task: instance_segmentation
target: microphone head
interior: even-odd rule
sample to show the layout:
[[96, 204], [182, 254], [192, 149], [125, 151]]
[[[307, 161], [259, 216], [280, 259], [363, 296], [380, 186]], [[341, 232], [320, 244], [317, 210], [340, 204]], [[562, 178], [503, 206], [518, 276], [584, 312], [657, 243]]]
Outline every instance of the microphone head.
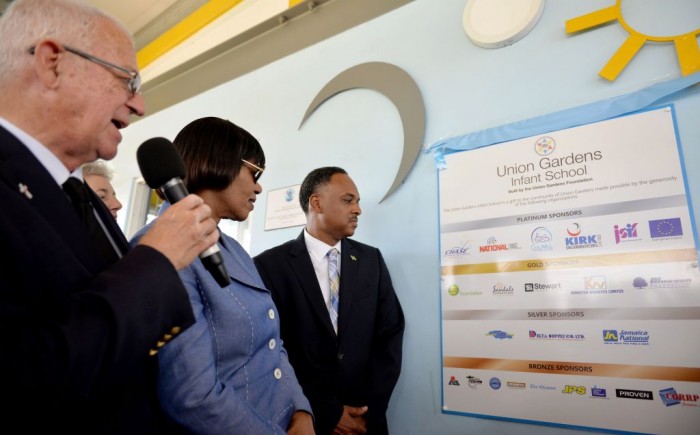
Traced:
[[162, 137], [156, 137], [146, 140], [137, 150], [137, 160], [142, 176], [150, 188], [155, 189], [160, 188], [169, 181], [175, 178], [183, 179], [185, 176], [185, 167], [182, 159], [170, 140]]

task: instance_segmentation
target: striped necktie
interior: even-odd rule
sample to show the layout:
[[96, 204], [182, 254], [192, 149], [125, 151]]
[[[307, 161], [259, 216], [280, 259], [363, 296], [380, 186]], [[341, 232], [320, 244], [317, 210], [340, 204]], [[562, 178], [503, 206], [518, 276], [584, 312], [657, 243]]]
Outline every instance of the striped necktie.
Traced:
[[338, 257], [339, 251], [335, 248], [333, 248], [328, 251], [328, 266], [330, 290], [330, 300], [328, 306], [330, 316], [334, 329], [337, 335], [337, 325], [339, 301], [339, 279], [340, 279], [338, 267]]

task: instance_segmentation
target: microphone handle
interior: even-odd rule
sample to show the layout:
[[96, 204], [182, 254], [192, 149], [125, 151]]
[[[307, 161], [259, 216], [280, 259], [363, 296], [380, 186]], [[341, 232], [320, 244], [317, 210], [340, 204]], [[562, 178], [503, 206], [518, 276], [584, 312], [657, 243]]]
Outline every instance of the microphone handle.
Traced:
[[[230, 284], [230, 278], [224, 264], [223, 259], [218, 244], [215, 244], [203, 252], [199, 256], [206, 270], [209, 271], [217, 283], [223, 288]], [[179, 177], [175, 177], [162, 186], [161, 190], [168, 201], [173, 204], [182, 199], [188, 195], [187, 189], [182, 181]]]

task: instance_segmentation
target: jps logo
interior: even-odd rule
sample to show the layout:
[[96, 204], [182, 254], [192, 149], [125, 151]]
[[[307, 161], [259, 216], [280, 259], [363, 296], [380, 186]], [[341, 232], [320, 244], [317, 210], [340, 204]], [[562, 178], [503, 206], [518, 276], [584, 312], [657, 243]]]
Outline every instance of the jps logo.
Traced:
[[567, 394], [571, 394], [575, 393], [579, 395], [583, 395], [586, 394], [586, 387], [582, 386], [566, 385], [562, 393]]

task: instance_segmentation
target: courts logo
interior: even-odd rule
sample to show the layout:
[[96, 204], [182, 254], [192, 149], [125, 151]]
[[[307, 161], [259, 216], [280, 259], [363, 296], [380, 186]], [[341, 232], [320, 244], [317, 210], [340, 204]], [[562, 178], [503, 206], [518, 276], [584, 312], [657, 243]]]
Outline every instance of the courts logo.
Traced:
[[460, 385], [458, 380], [457, 380], [455, 376], [451, 376], [449, 381], [447, 385], [458, 386]]
[[680, 404], [683, 406], [698, 407], [698, 400], [700, 399], [700, 395], [696, 394], [683, 394], [679, 393], [673, 388], [665, 388], [667, 389], [660, 390], [659, 393], [663, 404], [667, 407]]
[[443, 256], [447, 258], [460, 258], [469, 255], [472, 248], [472, 241], [466, 241], [457, 246], [452, 247], [445, 250]]
[[604, 344], [619, 345], [649, 345], [650, 337], [648, 331], [644, 330], [603, 330], [602, 332]]
[[592, 234], [582, 235], [581, 226], [577, 223], [573, 223], [566, 229], [567, 236], [565, 239], [565, 247], [567, 250], [576, 249], [597, 248], [602, 246], [602, 236], [599, 234]]
[[638, 223], [628, 223], [624, 226], [614, 225], [614, 236], [616, 244], [624, 242], [635, 241], [641, 240], [638, 237], [638, 233], [637, 229]]
[[531, 251], [550, 251], [553, 249], [552, 242], [552, 236], [551, 232], [548, 228], [544, 227], [537, 227], [532, 231], [531, 236]]
[[676, 217], [672, 218], [657, 220], [653, 220], [649, 221], [649, 226], [650, 236], [653, 241], [657, 241], [667, 239], [678, 238], [683, 236], [683, 232], [680, 217]]
[[534, 147], [536, 153], [540, 156], [546, 156], [552, 154], [556, 148], [556, 144], [555, 140], [551, 137], [547, 136], [543, 136], [536, 140]]
[[493, 330], [484, 335], [489, 336], [491, 336], [498, 340], [511, 339], [513, 338], [514, 334], [507, 333], [507, 332], [499, 330]]

